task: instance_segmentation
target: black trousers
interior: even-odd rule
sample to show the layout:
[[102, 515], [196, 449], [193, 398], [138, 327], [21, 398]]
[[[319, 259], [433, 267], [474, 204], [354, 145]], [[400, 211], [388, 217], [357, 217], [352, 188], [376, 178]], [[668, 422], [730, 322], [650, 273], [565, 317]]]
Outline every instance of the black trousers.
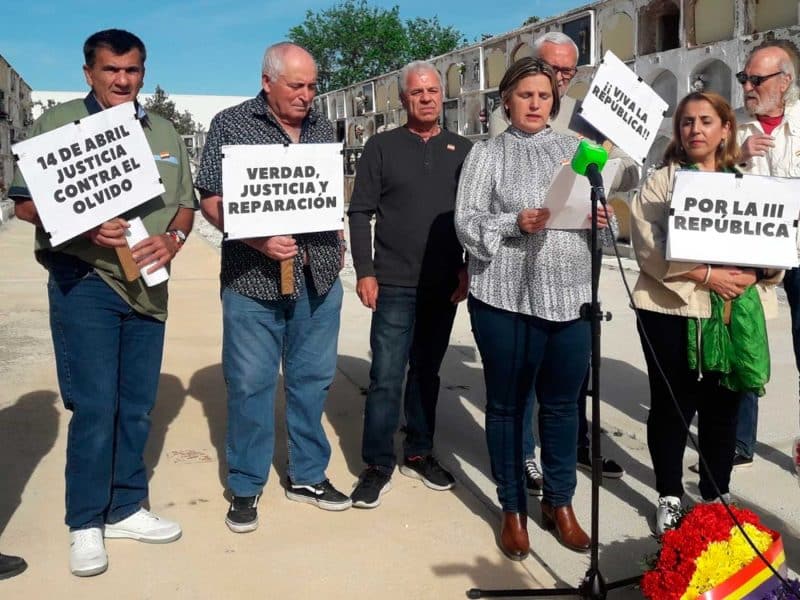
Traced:
[[[687, 432], [681, 421], [680, 414], [688, 424], [698, 414], [698, 445], [721, 495], [728, 492], [736, 441], [736, 432], [739, 395], [719, 385], [719, 376], [714, 373], [703, 373], [702, 379], [698, 381], [698, 372], [688, 369], [687, 346], [687, 318], [641, 310], [638, 328], [647, 365], [651, 397], [650, 410], [647, 423], [648, 446], [656, 478], [656, 489], [660, 496], [682, 496], [684, 491], [682, 483], [683, 457], [687, 440]], [[704, 500], [711, 500], [717, 497], [706, 470], [701, 467], [699, 489]], [[664, 379], [655, 362], [656, 357], [677, 400], [677, 408], [670, 395]], [[642, 335], [643, 328], [653, 347], [651, 352]]]

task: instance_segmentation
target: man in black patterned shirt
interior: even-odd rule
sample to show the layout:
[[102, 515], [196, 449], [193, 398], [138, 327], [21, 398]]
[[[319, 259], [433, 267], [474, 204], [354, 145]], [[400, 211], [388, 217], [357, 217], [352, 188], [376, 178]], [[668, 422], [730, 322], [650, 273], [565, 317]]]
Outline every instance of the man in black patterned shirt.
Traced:
[[[272, 462], [274, 442], [274, 399], [281, 360], [283, 369], [289, 452], [287, 498], [308, 503], [326, 510], [343, 510], [352, 506], [349, 498], [335, 489], [325, 476], [331, 450], [321, 423], [325, 399], [335, 373], [342, 292], [339, 274], [343, 253], [340, 232], [330, 231], [320, 233], [274, 236], [222, 242], [223, 370], [228, 392], [228, 424], [226, 446], [229, 491], [233, 497], [225, 522], [232, 531], [242, 533], [254, 530], [258, 524], [256, 508]], [[270, 46], [264, 54], [261, 92], [253, 99], [223, 111], [213, 117], [196, 182], [202, 198], [200, 207], [207, 220], [223, 231], [221, 148], [225, 145], [334, 142], [333, 126], [310, 106], [316, 92], [317, 70], [313, 57], [304, 49], [288, 42]], [[287, 295], [280, 294], [280, 261], [288, 259], [294, 262], [295, 293]]]

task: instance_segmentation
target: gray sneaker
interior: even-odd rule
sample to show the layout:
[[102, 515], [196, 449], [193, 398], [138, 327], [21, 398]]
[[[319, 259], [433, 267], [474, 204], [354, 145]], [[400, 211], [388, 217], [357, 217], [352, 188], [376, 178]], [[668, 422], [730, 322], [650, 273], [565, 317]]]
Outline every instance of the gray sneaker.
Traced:
[[543, 475], [539, 466], [535, 458], [526, 458], [524, 463], [526, 484], [527, 490], [529, 495], [537, 497], [541, 497], [543, 493]]

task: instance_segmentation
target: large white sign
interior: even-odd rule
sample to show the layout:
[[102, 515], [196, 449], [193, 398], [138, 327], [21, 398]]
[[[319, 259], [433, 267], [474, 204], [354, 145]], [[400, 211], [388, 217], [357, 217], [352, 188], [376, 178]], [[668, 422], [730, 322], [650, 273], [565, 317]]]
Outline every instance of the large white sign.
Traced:
[[164, 192], [153, 155], [137, 117], [134, 102], [128, 102], [87, 117], [14, 145], [12, 149], [45, 230], [49, 233], [52, 246], [58, 245], [155, 197]]
[[342, 165], [342, 144], [331, 144], [248, 145], [222, 146], [222, 156], [224, 228], [229, 239], [237, 239], [343, 229], [344, 205], [344, 181]]
[[800, 213], [800, 179], [690, 171], [678, 171], [674, 181], [667, 241], [667, 260], [758, 267], [789, 268], [798, 267], [797, 246], [797, 220]]
[[654, 141], [668, 105], [658, 94], [610, 51], [607, 50], [583, 101], [581, 115], [594, 127], [600, 131], [617, 146], [639, 164], [643, 164]]

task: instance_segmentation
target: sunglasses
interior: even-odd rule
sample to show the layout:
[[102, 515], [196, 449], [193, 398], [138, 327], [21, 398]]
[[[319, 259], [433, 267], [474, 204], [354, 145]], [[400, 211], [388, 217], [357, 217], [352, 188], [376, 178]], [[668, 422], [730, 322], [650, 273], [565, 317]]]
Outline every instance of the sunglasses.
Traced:
[[755, 87], [759, 87], [764, 81], [777, 75], [783, 74], [783, 71], [776, 72], [772, 74], [763, 76], [757, 75], [748, 75], [743, 71], [737, 73], [735, 77], [741, 85], [745, 85], [748, 81]]

